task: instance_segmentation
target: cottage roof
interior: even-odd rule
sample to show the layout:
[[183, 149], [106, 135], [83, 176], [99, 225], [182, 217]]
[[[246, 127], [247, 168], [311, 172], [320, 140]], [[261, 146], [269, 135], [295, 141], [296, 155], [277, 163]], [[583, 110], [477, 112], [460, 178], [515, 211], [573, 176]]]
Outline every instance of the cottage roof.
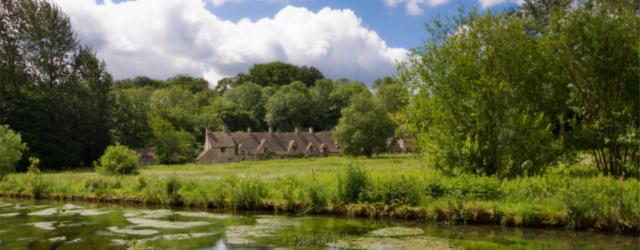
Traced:
[[288, 155], [296, 152], [290, 152], [291, 145], [297, 145], [300, 150], [307, 151], [310, 145], [315, 149], [326, 148], [328, 153], [340, 153], [329, 131], [323, 131], [321, 132], [231, 132], [208, 132], [207, 135], [211, 147], [239, 147], [240, 145], [251, 154], [262, 154], [261, 150], [265, 148], [277, 155]]

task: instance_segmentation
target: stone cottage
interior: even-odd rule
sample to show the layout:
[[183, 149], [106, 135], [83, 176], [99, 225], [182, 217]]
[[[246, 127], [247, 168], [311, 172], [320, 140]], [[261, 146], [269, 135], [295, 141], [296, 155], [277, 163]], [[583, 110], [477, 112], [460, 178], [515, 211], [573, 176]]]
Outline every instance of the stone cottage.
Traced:
[[[205, 142], [203, 152], [198, 156], [196, 162], [204, 164], [243, 161], [253, 161], [271, 159], [278, 159], [296, 157], [314, 157], [334, 155], [339, 155], [341, 151], [334, 139], [331, 131], [326, 131], [314, 132], [311, 127], [307, 131], [303, 132], [298, 129], [292, 132], [273, 132], [270, 128], [268, 132], [253, 132], [249, 129], [245, 132], [212, 131], [206, 130]], [[391, 138], [387, 140], [388, 153], [405, 153], [414, 152], [415, 148], [412, 138]]]
[[310, 157], [334, 155], [341, 154], [338, 146], [334, 140], [330, 131], [314, 132], [311, 127], [307, 131], [303, 132], [296, 128], [294, 132], [273, 132], [271, 129], [267, 132], [253, 132], [249, 129], [245, 132], [230, 132], [226, 131], [216, 132], [207, 130], [203, 152], [197, 158], [197, 163], [214, 163], [243, 161], [248, 160], [253, 161], [267, 159], [277, 159], [293, 157]]

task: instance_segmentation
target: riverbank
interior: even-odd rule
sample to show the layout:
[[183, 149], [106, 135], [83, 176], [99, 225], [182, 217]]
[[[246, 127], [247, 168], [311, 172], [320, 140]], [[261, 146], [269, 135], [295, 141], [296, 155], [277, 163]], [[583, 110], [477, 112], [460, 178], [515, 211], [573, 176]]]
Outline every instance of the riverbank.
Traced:
[[181, 165], [144, 167], [138, 176], [111, 177], [98, 175], [92, 172], [75, 171], [37, 174], [10, 174], [0, 181], [0, 192], [2, 196], [125, 203], [135, 203], [222, 209], [272, 211], [278, 213], [340, 215], [473, 224], [491, 224], [513, 226], [565, 228], [583, 230], [609, 231], [636, 234], [640, 232], [640, 182], [634, 178], [625, 180], [593, 175], [588, 166], [558, 166], [550, 169], [546, 175], [508, 180], [468, 175], [451, 177], [447, 176], [424, 164], [418, 156], [404, 155], [368, 159], [337, 157], [248, 162], [212, 165]]

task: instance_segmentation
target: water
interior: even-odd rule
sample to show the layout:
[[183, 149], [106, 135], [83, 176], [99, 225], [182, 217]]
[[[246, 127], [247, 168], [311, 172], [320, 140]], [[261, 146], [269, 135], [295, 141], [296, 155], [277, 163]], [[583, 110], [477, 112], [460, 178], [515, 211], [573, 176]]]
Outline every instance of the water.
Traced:
[[158, 208], [128, 207], [77, 202], [69, 203], [6, 199], [0, 199], [0, 249], [145, 249], [149, 248], [171, 249], [324, 249], [360, 248], [389, 249], [608, 249], [640, 249], [638, 237], [588, 232], [577, 232], [562, 230], [512, 228], [494, 226], [455, 226], [432, 223], [423, 223], [316, 216], [295, 217], [254, 214], [233, 214], [221, 212], [194, 210], [173, 210]]

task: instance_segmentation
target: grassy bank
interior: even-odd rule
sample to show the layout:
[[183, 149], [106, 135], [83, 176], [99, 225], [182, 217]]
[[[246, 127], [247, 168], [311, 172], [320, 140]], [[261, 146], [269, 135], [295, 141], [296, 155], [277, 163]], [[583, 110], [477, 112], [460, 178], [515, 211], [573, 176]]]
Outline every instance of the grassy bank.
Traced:
[[358, 159], [339, 157], [249, 162], [213, 165], [193, 165], [155, 166], [143, 168], [139, 176], [111, 177], [98, 175], [92, 172], [67, 172], [35, 174], [10, 174], [0, 182], [1, 195], [61, 199], [80, 199], [94, 201], [126, 202], [246, 210], [267, 210], [286, 213], [307, 214], [328, 214], [439, 221], [452, 223], [497, 224], [514, 226], [555, 227], [636, 233], [640, 232], [640, 182], [635, 179], [620, 180], [596, 175], [586, 166], [558, 166], [551, 169], [543, 176], [507, 180], [469, 175], [451, 177], [446, 176], [424, 164], [419, 157], [410, 155], [365, 159]]

